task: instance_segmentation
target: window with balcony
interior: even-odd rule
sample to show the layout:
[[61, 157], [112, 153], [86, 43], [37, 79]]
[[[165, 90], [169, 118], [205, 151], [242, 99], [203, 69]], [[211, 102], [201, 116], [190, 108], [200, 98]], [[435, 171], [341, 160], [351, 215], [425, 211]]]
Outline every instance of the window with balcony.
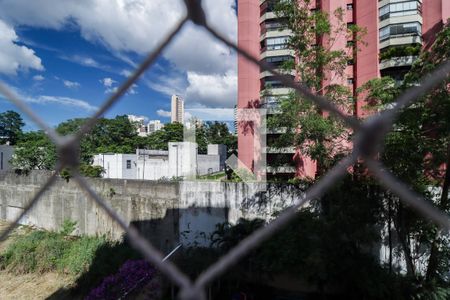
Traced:
[[260, 8], [260, 14], [261, 16], [266, 13], [270, 12], [274, 12], [274, 9], [275, 11], [277, 1], [273, 0], [268, 0], [263, 3]]
[[288, 48], [288, 44], [289, 36], [282, 36], [284, 37], [279, 37], [267, 38], [265, 42], [266, 46], [265, 44], [267, 50], [277, 50], [284, 49]]
[[265, 58], [265, 61], [275, 66], [276, 67], [281, 67], [285, 62], [289, 61], [293, 61], [295, 59], [291, 56], [287, 55], [283, 56], [274, 56]]
[[264, 22], [264, 30], [265, 32], [276, 31], [282, 30], [286, 28], [286, 26], [279, 20], [272, 20]]
[[413, 35], [421, 35], [421, 30], [422, 25], [418, 22], [413, 22], [409, 23], [406, 23], [394, 24], [386, 26], [380, 29], [379, 33], [379, 37], [380, 41], [382, 41], [390, 38], [394, 36]]
[[265, 89], [280, 88], [285, 88], [286, 86], [280, 81], [275, 78], [275, 77], [270, 76], [261, 80], [261, 89]]
[[380, 21], [384, 20], [391, 17], [395, 17], [412, 15], [419, 14], [421, 11], [421, 6], [420, 2], [416, 0], [417, 1], [408, 1], [388, 4], [380, 8], [379, 9], [379, 15]]

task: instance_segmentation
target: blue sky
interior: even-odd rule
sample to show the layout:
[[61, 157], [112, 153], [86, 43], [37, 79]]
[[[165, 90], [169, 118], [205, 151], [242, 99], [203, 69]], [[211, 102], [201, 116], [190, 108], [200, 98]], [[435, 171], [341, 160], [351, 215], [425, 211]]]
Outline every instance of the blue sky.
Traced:
[[[67, 119], [90, 116], [155, 45], [176, 23], [183, 13], [184, 7], [180, 0], [93, 0], [89, 1], [71, 0], [60, 1], [48, 0], [1, 0], [0, 5], [0, 80], [23, 99], [49, 124], [53, 126]], [[125, 114], [143, 115], [151, 119], [160, 119], [164, 122], [168, 122], [167, 113], [170, 109], [170, 95], [176, 93], [185, 98], [189, 114], [206, 119], [232, 120], [237, 90], [236, 55], [225, 46], [214, 40], [202, 30], [189, 24], [139, 82], [105, 116], [110, 117]], [[205, 0], [204, 5], [211, 23], [234, 41], [238, 32], [234, 0]], [[16, 108], [4, 99], [0, 98], [0, 111]], [[26, 130], [37, 128], [23, 116], [27, 123]]]

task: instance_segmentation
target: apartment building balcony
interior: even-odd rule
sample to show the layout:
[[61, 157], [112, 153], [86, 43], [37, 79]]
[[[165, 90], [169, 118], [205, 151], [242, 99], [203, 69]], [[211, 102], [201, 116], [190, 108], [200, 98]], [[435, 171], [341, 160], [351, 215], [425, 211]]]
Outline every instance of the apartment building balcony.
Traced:
[[[286, 71], [282, 69], [277, 68], [276, 71], [284, 75], [290, 75], [294, 77], [296, 76], [296, 70]], [[274, 75], [269, 71], [264, 71], [260, 73], [260, 79], [261, 79], [272, 76]]]
[[296, 168], [293, 166], [268, 166], [266, 170], [267, 170], [267, 173], [277, 174], [286, 173], [296, 173]]
[[261, 132], [263, 134], [270, 135], [285, 134], [287, 131], [287, 127], [281, 127], [277, 128], [267, 128]]
[[271, 11], [270, 12], [266, 12], [261, 15], [260, 18], [260, 22], [263, 22], [267, 20], [277, 19], [278, 18], [275, 12]]
[[275, 154], [294, 154], [295, 152], [295, 147], [286, 147], [280, 148], [272, 147], [266, 146], [268, 147], [263, 147], [262, 152], [262, 153]]
[[[378, 0], [378, 7], [382, 7], [387, 5], [388, 4], [392, 4], [402, 2], [401, 0]], [[417, 0], [421, 5], [423, 1], [421, 0]]]
[[278, 30], [280, 29], [276, 29], [274, 30], [268, 30], [260, 35], [260, 41], [262, 41], [266, 39], [266, 38], [279, 37], [288, 36], [292, 35], [292, 31], [289, 29], [284, 29]]
[[380, 42], [380, 49], [381, 49], [392, 46], [396, 46], [412, 44], [422, 44], [423, 40], [421, 36], [416, 34], [407, 34], [405, 35], [395, 35], [391, 36], [388, 38], [381, 41]]
[[385, 70], [390, 68], [394, 68], [412, 66], [413, 63], [417, 60], [418, 56], [406, 56], [402, 57], [394, 57], [380, 61], [380, 70]]
[[418, 22], [419, 24], [423, 24], [423, 19], [422, 15], [417, 12], [414, 12], [414, 14], [402, 16], [392, 16], [383, 20], [379, 22], [379, 28], [382, 28], [391, 25], [399, 24], [410, 23]]
[[288, 47], [281, 49], [269, 49], [266, 47], [265, 47], [261, 49], [261, 53], [260, 58], [263, 59], [268, 58], [266, 57], [283, 56], [293, 56], [294, 58], [295, 52], [296, 51], [286, 48]]

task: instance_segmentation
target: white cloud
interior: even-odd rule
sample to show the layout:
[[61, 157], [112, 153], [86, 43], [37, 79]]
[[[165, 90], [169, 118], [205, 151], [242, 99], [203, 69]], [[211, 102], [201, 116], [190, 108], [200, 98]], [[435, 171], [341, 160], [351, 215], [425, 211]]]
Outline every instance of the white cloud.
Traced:
[[133, 73], [129, 70], [124, 69], [124, 70], [121, 71], [120, 74], [121, 75], [125, 77], [128, 77]]
[[33, 80], [38, 81], [42, 81], [46, 78], [44, 76], [40, 75], [35, 75], [34, 77], [33, 75]]
[[110, 72], [112, 71], [110, 66], [102, 64], [97, 61], [91, 57], [82, 55], [71, 55], [73, 56], [60, 55], [59, 58], [67, 61], [81, 65], [87, 67], [99, 69], [105, 71]]
[[171, 117], [171, 112], [160, 109], [158, 111], [157, 109], [157, 114], [162, 117]]
[[113, 85], [114, 84], [118, 82], [116, 81], [111, 78], [104, 78], [99, 81], [106, 87], [112, 87]]
[[237, 77], [236, 73], [230, 71], [223, 75], [218, 74], [204, 75], [193, 72], [188, 72], [188, 79], [189, 85], [186, 91], [186, 103], [200, 104], [201, 105], [211, 107], [235, 107], [237, 96]]
[[[55, 104], [63, 106], [85, 110], [87, 112], [93, 112], [99, 109], [97, 107], [92, 105], [86, 101], [62, 96], [55, 96], [43, 95], [31, 96], [25, 93], [20, 89], [14, 86], [8, 85], [6, 82], [0, 82], [4, 85], [15, 95], [20, 99], [28, 103], [44, 105], [49, 104]], [[1, 100], [6, 98], [0, 94]]]
[[16, 44], [19, 40], [14, 29], [0, 19], [0, 73], [11, 75], [16, 75], [19, 70], [28, 71], [26, 70], [33, 69], [43, 71], [44, 69], [40, 58], [36, 56], [34, 51], [32, 49]]
[[194, 117], [204, 121], [218, 121], [227, 122], [234, 121], [234, 108], [215, 108], [217, 109], [211, 108], [195, 108], [193, 109], [186, 109], [185, 114], [185, 115], [188, 114], [192, 117]]
[[147, 86], [154, 90], [169, 96], [176, 94], [177, 95], [184, 95], [188, 83], [185, 78], [185, 75], [178, 72], [168, 71], [166, 75], [160, 76], [156, 79], [150, 80], [143, 78], [143, 80]]
[[88, 112], [92, 112], [96, 111], [99, 107], [94, 106], [83, 100], [76, 99], [67, 97], [54, 96], [40, 95], [42, 96], [34, 97], [28, 97], [24, 98], [27, 102], [31, 103], [44, 104], [56, 104], [64, 106], [72, 107], [84, 110]]
[[[118, 88], [116, 85], [117, 81], [116, 81], [111, 78], [104, 78], [99, 81], [106, 87], [105, 93], [114, 93], [116, 92]], [[137, 91], [138, 85], [134, 84], [132, 84], [132, 86], [127, 90], [127, 94], [133, 95], [138, 93]]]
[[63, 80], [64, 87], [65, 86], [69, 88], [74, 89], [75, 89], [80, 87], [81, 85], [80, 83], [67, 80]]
[[[43, 0], [38, 1], [20, 0], [2, 0], [0, 4], [0, 17], [13, 24], [35, 26], [62, 30], [67, 26], [77, 26], [86, 40], [103, 45], [113, 53], [124, 56], [128, 51], [143, 55], [154, 49], [186, 12], [182, 0], [120, 0], [110, 1], [94, 0], [90, 1], [68, 0], [63, 1]], [[208, 33], [192, 24], [188, 24], [164, 52], [163, 56], [183, 72], [187, 73], [190, 79], [187, 84], [175, 86], [184, 89], [181, 94], [186, 94], [187, 103], [196, 104], [197, 98], [200, 104], [215, 106], [230, 106], [236, 97], [230, 97], [237, 90], [218, 93], [209, 87], [200, 93], [199, 86], [194, 85], [199, 81], [204, 81], [208, 78], [213, 81], [216, 87], [236, 89], [236, 85], [229, 82], [231, 78], [229, 74], [236, 73], [236, 55], [220, 42], [211, 37]], [[236, 0], [204, 0], [203, 4], [210, 24], [232, 40], [236, 40], [237, 34], [237, 19], [234, 6]], [[148, 86], [167, 94], [176, 90], [170, 82], [163, 80]], [[91, 58], [81, 57], [75, 57], [75, 61], [87, 66], [100, 67], [99, 63]], [[36, 11], [42, 12], [36, 15]]]
[[136, 90], [138, 87], [138, 85], [134, 84], [128, 89], [127, 93], [132, 95], [137, 94], [138, 94], [137, 90]]

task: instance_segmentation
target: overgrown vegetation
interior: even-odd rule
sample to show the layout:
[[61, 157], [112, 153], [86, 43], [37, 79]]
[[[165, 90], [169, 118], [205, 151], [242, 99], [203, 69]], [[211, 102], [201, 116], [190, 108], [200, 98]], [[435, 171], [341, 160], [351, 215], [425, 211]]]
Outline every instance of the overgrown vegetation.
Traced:
[[107, 276], [115, 273], [124, 262], [130, 259], [136, 259], [141, 257], [124, 242], [114, 242], [103, 236], [96, 237], [82, 236], [73, 236], [72, 234], [76, 228], [76, 223], [66, 220], [60, 231], [30, 230], [24, 234], [15, 236], [13, 241], [0, 256], [0, 269], [16, 274], [37, 273], [55, 272], [74, 276], [74, 285], [71, 292], [78, 295], [83, 295], [96, 286]]

